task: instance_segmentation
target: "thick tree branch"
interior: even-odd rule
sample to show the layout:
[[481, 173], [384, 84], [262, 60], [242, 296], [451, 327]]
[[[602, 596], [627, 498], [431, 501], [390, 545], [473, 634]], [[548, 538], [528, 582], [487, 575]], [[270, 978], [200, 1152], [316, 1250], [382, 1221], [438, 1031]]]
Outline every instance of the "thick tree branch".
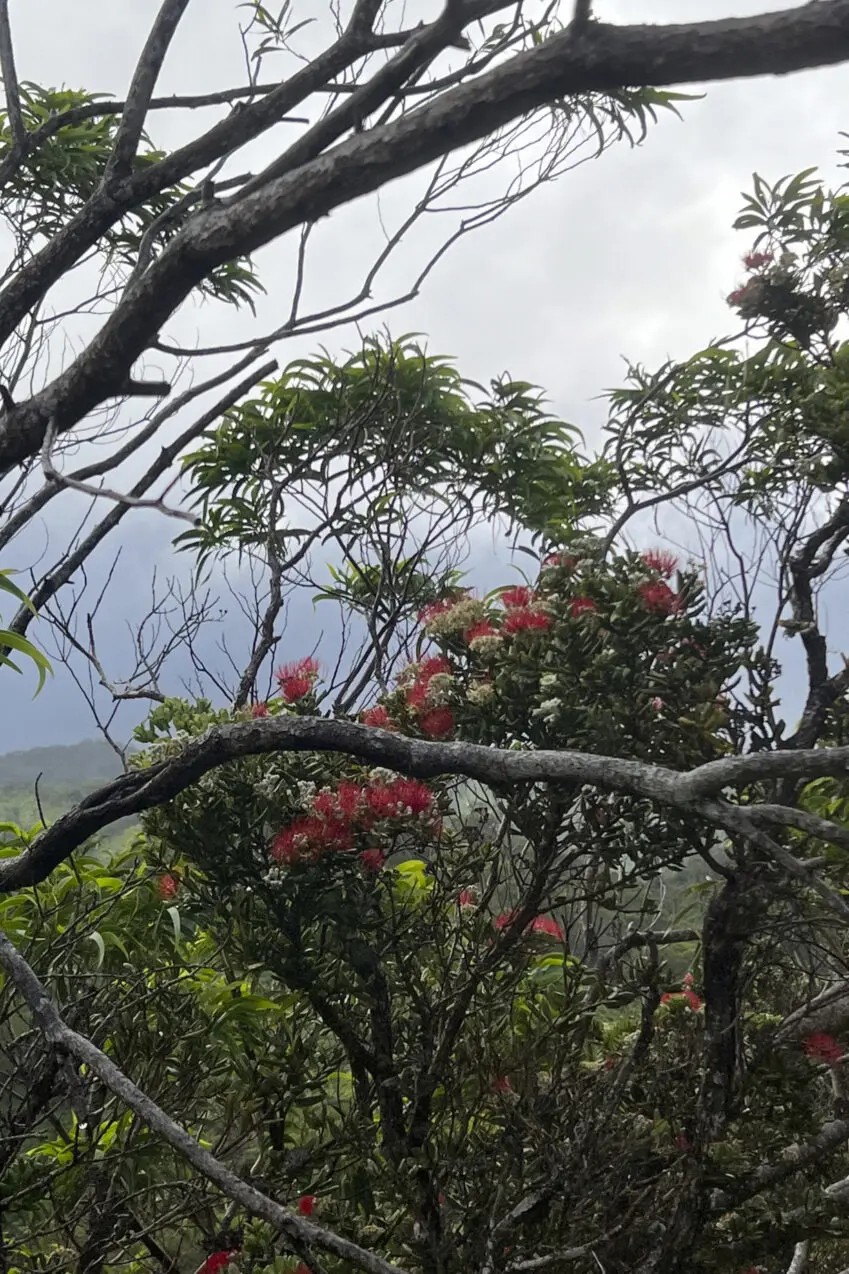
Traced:
[[371, 1274], [404, 1274], [399, 1268], [353, 1243], [285, 1209], [244, 1181], [216, 1159], [143, 1092], [102, 1052], [88, 1039], [70, 1028], [62, 1019], [33, 970], [5, 935], [0, 932], [0, 964], [29, 1008], [47, 1042], [70, 1057], [90, 1075], [94, 1075], [150, 1128], [200, 1173], [250, 1213], [265, 1220], [294, 1243], [297, 1251], [319, 1248]]
[[[568, 30], [439, 96], [395, 122], [352, 137], [308, 163], [234, 203], [197, 213], [141, 279], [137, 280], [87, 350], [44, 391], [8, 414], [0, 426], [0, 472], [39, 452], [49, 419], [55, 416], [59, 431], [68, 430], [122, 386], [131, 368], [181, 302], [216, 266], [251, 252], [294, 227], [313, 220], [492, 132], [522, 116], [569, 95], [614, 91], [626, 86], [655, 86], [784, 73], [813, 66], [833, 65], [849, 58], [849, 0], [824, 0], [758, 17], [656, 27], [592, 24], [578, 41]], [[0, 302], [0, 339], [15, 326], [38, 298], [131, 202], [147, 197], [146, 180], [156, 186], [170, 161], [169, 183], [185, 175], [186, 169], [218, 158], [212, 130], [199, 141], [195, 160], [186, 156], [187, 147], [142, 174], [134, 174], [111, 200], [99, 196], [10, 284]], [[293, 90], [288, 96], [273, 93], [241, 113], [251, 120], [244, 138], [230, 119], [217, 127], [227, 131], [229, 150], [256, 135], [300, 100], [294, 78], [281, 88]], [[301, 73], [304, 93], [324, 82], [336, 63], [347, 64], [356, 57], [351, 37], [345, 37]], [[249, 112], [268, 110], [269, 123]]]
[[[759, 778], [806, 777], [843, 774], [849, 764], [849, 747], [726, 758], [684, 774], [644, 762], [566, 750], [517, 752], [461, 742], [449, 743], [426, 742], [342, 720], [281, 716], [213, 727], [205, 735], [187, 744], [178, 755], [122, 776], [90, 795], [39, 835], [25, 852], [0, 864], [0, 893], [40, 882], [86, 840], [114, 822], [167, 802], [217, 766], [251, 755], [312, 751], [342, 753], [422, 779], [448, 774], [462, 775], [502, 789], [526, 782], [583, 783], [647, 797], [747, 838], [784, 866], [786, 852], [755, 826], [751, 806], [737, 806], [707, 796], [723, 787]], [[834, 909], [849, 913], [847, 905], [794, 859], [792, 872], [825, 896]]]

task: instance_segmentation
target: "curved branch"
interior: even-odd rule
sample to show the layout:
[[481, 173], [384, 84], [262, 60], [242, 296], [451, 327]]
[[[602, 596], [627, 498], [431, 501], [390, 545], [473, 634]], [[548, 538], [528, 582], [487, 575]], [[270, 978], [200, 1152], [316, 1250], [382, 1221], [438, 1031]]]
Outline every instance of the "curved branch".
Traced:
[[824, 896], [834, 909], [849, 917], [849, 906], [755, 826], [751, 806], [736, 806], [718, 799], [706, 799], [706, 794], [736, 781], [786, 776], [807, 777], [843, 774], [849, 764], [849, 747], [726, 758], [684, 773], [638, 761], [567, 750], [519, 752], [463, 742], [443, 743], [416, 740], [347, 721], [295, 716], [282, 716], [216, 726], [184, 746], [178, 755], [122, 776], [88, 796], [39, 835], [23, 853], [0, 864], [0, 894], [40, 882], [86, 840], [114, 822], [166, 803], [218, 766], [240, 758], [271, 753], [312, 751], [342, 753], [422, 779], [448, 774], [463, 775], [499, 789], [522, 782], [579, 783], [639, 795], [706, 819], [718, 827], [746, 837]]

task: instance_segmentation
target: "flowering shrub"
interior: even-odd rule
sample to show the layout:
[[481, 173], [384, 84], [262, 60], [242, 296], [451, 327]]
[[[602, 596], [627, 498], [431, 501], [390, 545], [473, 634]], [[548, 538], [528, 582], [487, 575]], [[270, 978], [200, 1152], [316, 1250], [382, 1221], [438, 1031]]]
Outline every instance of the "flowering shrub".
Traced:
[[[705, 1154], [697, 1111], [713, 1020], [692, 972], [676, 980], [635, 950], [621, 975], [600, 963], [593, 932], [630, 933], [617, 909], [650, 881], [659, 863], [681, 863], [702, 834], [684, 818], [661, 820], [650, 803], [568, 784], [519, 786], [499, 796], [494, 820], [471, 818], [462, 785], [443, 778], [426, 783], [333, 754], [286, 753], [234, 762], [144, 818], [149, 841], [193, 863], [179, 906], [187, 928], [201, 918], [236, 968], [262, 969], [264, 995], [287, 1006], [261, 1065], [277, 1102], [304, 1102], [298, 1137], [319, 1156], [300, 1188], [322, 1181], [322, 1212], [333, 1226], [362, 1224], [350, 1200], [366, 1198], [367, 1218], [405, 1217], [381, 1244], [391, 1259], [424, 1269], [426, 1217], [438, 1214], [470, 1251], [485, 1251], [493, 1170], [516, 1200], [561, 1172], [580, 1183], [565, 1214], [557, 1209], [527, 1237], [511, 1235], [519, 1252], [556, 1251], [561, 1231], [586, 1241], [616, 1228], [636, 1179], [653, 1181], [657, 1204], [680, 1188], [685, 1163]], [[716, 700], [752, 642], [751, 628], [733, 617], [703, 619], [698, 578], [661, 549], [601, 561], [590, 544], [544, 558], [536, 582], [481, 597], [450, 597], [423, 612], [417, 659], [401, 669], [389, 692], [359, 713], [363, 725], [426, 738], [456, 738], [523, 747], [582, 747], [666, 761], [682, 768], [723, 755], [735, 724]], [[817, 1094], [800, 1083], [800, 1067], [818, 1077], [806, 1057], [837, 1064], [840, 1046], [811, 1043], [780, 1053], [780, 1071], [761, 1092], [748, 1090], [745, 1120], [729, 1124], [726, 1171], [744, 1173], [768, 1133], [777, 1147], [811, 1117]], [[292, 664], [282, 670], [268, 713], [313, 713], [317, 667]], [[750, 1076], [778, 1065], [750, 1028]], [[343, 1150], [331, 1184], [318, 1176], [327, 1135]], [[650, 1222], [639, 1220], [629, 1230], [628, 1253], [651, 1246]], [[267, 1149], [264, 1170], [283, 1173], [289, 1149]], [[743, 1206], [740, 1224], [751, 1239], [761, 1221]], [[501, 1157], [511, 1136], [521, 1143], [521, 1162]], [[409, 1174], [424, 1144], [433, 1167]], [[303, 1193], [297, 1209], [310, 1216], [316, 1196]], [[724, 1252], [725, 1237], [714, 1227], [710, 1243]], [[272, 1242], [258, 1231], [245, 1250]]]

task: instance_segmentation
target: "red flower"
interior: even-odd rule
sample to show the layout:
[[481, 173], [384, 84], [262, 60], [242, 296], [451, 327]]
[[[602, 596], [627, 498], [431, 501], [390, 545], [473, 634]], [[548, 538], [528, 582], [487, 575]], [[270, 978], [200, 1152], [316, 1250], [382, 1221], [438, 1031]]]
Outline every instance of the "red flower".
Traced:
[[269, 713], [269, 709], [267, 703], [255, 703], [251, 709], [251, 716], [255, 719], [266, 717]]
[[368, 787], [365, 794], [368, 807], [377, 818], [394, 818], [420, 814], [430, 810], [434, 801], [434, 794], [426, 785], [415, 780], [400, 778], [389, 784], [382, 784]]
[[451, 674], [453, 670], [449, 660], [443, 656], [431, 656], [422, 661], [419, 666], [417, 680], [427, 682], [434, 676], [440, 674]]
[[530, 926], [530, 931], [536, 933], [544, 934], [548, 936], [553, 937], [561, 941], [565, 941], [565, 935], [561, 926], [550, 916], [536, 916]]
[[319, 817], [314, 815], [299, 819], [276, 835], [271, 844], [271, 856], [277, 862], [289, 865], [305, 860], [311, 861], [328, 851], [351, 849], [353, 841], [353, 835], [349, 823], [336, 815], [329, 817]]
[[500, 636], [499, 630], [486, 620], [480, 620], [469, 628], [464, 634], [464, 638], [467, 644], [470, 644], [479, 638], [494, 637]]
[[325, 791], [316, 794], [312, 802], [312, 810], [319, 818], [329, 818], [334, 816], [336, 812], [336, 801], [333, 793]]
[[230, 1251], [219, 1251], [210, 1255], [203, 1263], [196, 1274], [217, 1274], [217, 1272], [226, 1267], [237, 1254], [236, 1250]]
[[423, 733], [433, 739], [447, 738], [453, 733], [455, 725], [454, 715], [448, 707], [431, 709], [421, 717], [419, 724]]
[[399, 778], [392, 783], [392, 788], [399, 804], [409, 809], [412, 814], [418, 814], [426, 812], [433, 806], [434, 794], [426, 785], [416, 780], [404, 778]]
[[752, 270], [759, 269], [773, 260], [773, 254], [768, 252], [763, 252], [753, 251], [743, 257], [743, 262], [747, 269]]
[[309, 677], [301, 676], [280, 681], [281, 694], [287, 703], [297, 702], [310, 693], [313, 683]]
[[385, 707], [381, 705], [376, 705], [361, 712], [361, 722], [366, 725], [372, 727], [388, 729], [392, 728], [392, 723]]
[[[537, 916], [530, 921], [525, 932], [539, 933], [556, 938], [564, 942], [565, 936], [562, 928], [551, 916]], [[501, 931], [512, 923], [516, 915], [516, 911], [502, 913], [495, 917], [494, 924], [496, 930]]]
[[385, 854], [378, 848], [363, 850], [359, 855], [359, 859], [366, 871], [377, 874], [383, 867], [386, 860]]
[[276, 676], [283, 698], [289, 703], [296, 702], [309, 694], [319, 673], [319, 663], [314, 657], [305, 657], [300, 660], [283, 666], [277, 670]]
[[701, 1010], [703, 1002], [699, 996], [689, 988], [685, 988], [684, 990], [672, 993], [664, 993], [661, 997], [660, 1003], [666, 1005], [685, 1001], [693, 1012], [697, 1012]]
[[687, 972], [684, 976], [682, 980], [682, 984], [684, 987], [691, 988], [694, 984], [694, 977], [692, 972]]
[[338, 784], [336, 795], [336, 802], [338, 810], [343, 817], [349, 819], [355, 819], [364, 808], [366, 792], [363, 786], [349, 781], [343, 781]]
[[666, 579], [670, 578], [677, 568], [678, 560], [672, 552], [660, 549], [651, 549], [641, 555], [641, 559], [646, 566], [656, 571]]
[[505, 590], [501, 595], [501, 601], [504, 607], [509, 609], [518, 608], [525, 608], [532, 604], [535, 599], [535, 594], [532, 589], [526, 586], [517, 586]]
[[299, 1198], [297, 1206], [299, 1213], [304, 1216], [312, 1216], [316, 1201], [316, 1195], [304, 1195]]
[[516, 607], [508, 612], [503, 623], [503, 631], [509, 634], [532, 630], [546, 630], [550, 625], [550, 618], [544, 612], [527, 607]]
[[597, 611], [596, 603], [587, 597], [579, 597], [572, 600], [570, 607], [570, 612], [573, 617], [578, 617], [582, 614]]
[[428, 694], [428, 687], [426, 682], [417, 680], [414, 684], [407, 689], [405, 693], [405, 698], [409, 707], [415, 711], [422, 709], [426, 706]]
[[159, 877], [157, 883], [157, 892], [161, 900], [166, 901], [170, 900], [176, 896], [179, 890], [180, 882], [176, 876], [170, 873], [166, 873]]
[[500, 1093], [505, 1093], [512, 1092], [512, 1085], [508, 1077], [504, 1076], [499, 1076], [494, 1079], [491, 1086], [493, 1092]]
[[818, 1061], [826, 1062], [832, 1067], [843, 1058], [843, 1049], [833, 1036], [823, 1032], [817, 1032], [804, 1039], [803, 1044], [804, 1050], [807, 1055]]
[[573, 568], [576, 562], [575, 557], [565, 553], [551, 553], [542, 561], [542, 566], [550, 568], [554, 567]]
[[457, 901], [459, 907], [465, 907], [476, 906], [476, 901], [472, 891], [465, 889], [458, 894]]
[[680, 612], [683, 604], [680, 596], [674, 593], [664, 581], [640, 583], [637, 590], [644, 604], [650, 611], [667, 615]]

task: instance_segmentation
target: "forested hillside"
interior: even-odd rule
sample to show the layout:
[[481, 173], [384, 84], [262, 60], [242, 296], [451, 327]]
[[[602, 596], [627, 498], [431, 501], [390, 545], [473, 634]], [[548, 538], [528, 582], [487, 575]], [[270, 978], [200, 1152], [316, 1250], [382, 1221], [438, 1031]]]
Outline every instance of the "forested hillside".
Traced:
[[[105, 782], [120, 773], [121, 766], [116, 754], [105, 742], [89, 739], [72, 745], [47, 747], [15, 751], [0, 755], [0, 824], [12, 823], [25, 828], [32, 828], [42, 817], [49, 823]], [[115, 846], [122, 841], [132, 821], [125, 820], [102, 839]], [[9, 839], [10, 832], [2, 830], [0, 839]]]

